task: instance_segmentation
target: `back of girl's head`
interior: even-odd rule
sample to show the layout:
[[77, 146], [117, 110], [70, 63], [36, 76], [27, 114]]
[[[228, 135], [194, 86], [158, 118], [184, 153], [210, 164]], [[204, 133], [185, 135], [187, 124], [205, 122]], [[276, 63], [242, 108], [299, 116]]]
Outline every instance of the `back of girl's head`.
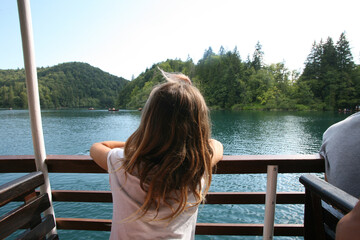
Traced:
[[186, 77], [182, 75], [172, 75], [168, 82], [155, 87], [151, 93], [149, 98], [143, 110], [142, 118], [139, 130], [143, 132], [145, 138], [150, 137], [149, 142], [160, 147], [165, 150], [166, 149], [171, 150], [178, 147], [178, 144], [190, 139], [189, 138], [201, 140], [205, 137], [209, 138], [209, 130], [208, 109], [202, 96], [198, 89], [188, 83], [175, 76], [179, 76]]
[[[191, 85], [190, 79], [184, 75], [180, 74], [166, 73], [161, 70], [162, 74], [168, 81], [155, 87], [151, 93], [142, 113], [140, 126], [127, 141], [125, 149], [126, 163], [125, 169], [131, 174], [135, 169], [141, 181], [143, 189], [147, 191], [147, 198], [141, 210], [141, 214], [145, 214], [147, 210], [154, 207], [158, 210], [161, 204], [165, 203], [171, 205], [178, 202], [178, 206], [168, 218], [171, 219], [179, 214], [188, 207], [188, 191], [192, 192], [197, 200], [192, 204], [196, 205], [200, 203], [208, 189], [211, 179], [211, 164], [212, 150], [209, 144], [210, 128], [208, 110], [203, 97], [197, 88]], [[201, 191], [201, 178], [205, 178], [206, 186], [205, 192]]]

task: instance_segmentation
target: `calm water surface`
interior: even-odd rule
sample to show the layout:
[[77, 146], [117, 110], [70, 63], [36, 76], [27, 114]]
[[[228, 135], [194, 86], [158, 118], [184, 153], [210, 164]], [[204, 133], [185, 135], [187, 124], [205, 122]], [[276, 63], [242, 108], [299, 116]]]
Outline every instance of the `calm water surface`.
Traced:
[[[326, 112], [247, 112], [213, 111], [211, 115], [212, 123], [212, 134], [214, 138], [222, 142], [224, 146], [224, 155], [296, 154], [310, 154], [317, 153], [320, 147], [323, 133], [330, 125], [349, 116], [340, 113]], [[46, 152], [52, 154], [88, 155], [91, 143], [107, 140], [114, 140], [125, 141], [137, 127], [140, 121], [140, 111], [127, 111], [111, 112], [99, 110], [44, 110], [42, 115]], [[0, 110], [0, 155], [22, 155], [33, 154], [29, 115], [27, 110]], [[262, 223], [264, 218], [264, 205], [213, 205], [199, 207], [199, 213], [198, 222], [256, 223]], [[109, 190], [107, 174], [50, 174], [51, 185], [53, 189], [94, 190]], [[266, 176], [262, 174], [251, 174], [249, 175], [215, 175], [212, 182], [211, 191], [266, 191]], [[57, 217], [111, 218], [112, 204], [78, 203], [61, 203], [55, 202], [55, 213]], [[303, 223], [303, 205], [277, 205], [276, 210], [275, 223]], [[279, 174], [277, 191], [304, 191], [298, 180], [299, 174]], [[107, 239], [110, 233], [83, 231], [59, 231], [60, 239]], [[0, 174], [0, 184], [11, 180], [23, 174]], [[225, 237], [225, 239], [262, 239], [262, 237]], [[197, 236], [197, 239], [224, 239], [224, 237], [209, 236]], [[294, 237], [275, 237], [275, 239], [303, 239]]]

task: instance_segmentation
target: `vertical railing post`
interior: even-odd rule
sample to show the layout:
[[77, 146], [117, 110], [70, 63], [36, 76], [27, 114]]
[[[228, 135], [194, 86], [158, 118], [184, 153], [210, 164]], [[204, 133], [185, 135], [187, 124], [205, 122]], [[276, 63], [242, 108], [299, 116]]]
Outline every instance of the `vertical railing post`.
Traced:
[[263, 240], [269, 240], [273, 239], [274, 229], [275, 212], [276, 198], [277, 177], [278, 173], [278, 166], [274, 165], [269, 165], [267, 168], [267, 188], [266, 192], [265, 209], [264, 225], [263, 234]]
[[[44, 214], [52, 214], [55, 221], [55, 216], [52, 202], [52, 198], [50, 185], [47, 166], [45, 162], [46, 156], [43, 132], [42, 125], [40, 104], [38, 87], [38, 83], [35, 60], [35, 55], [33, 39], [33, 33], [31, 15], [29, 0], [17, 0], [18, 6], [23, 50], [26, 79], [27, 92], [32, 135], [36, 167], [38, 171], [42, 171], [45, 178], [45, 184], [40, 187], [40, 193], [48, 193], [51, 205], [49, 209]], [[55, 227], [51, 233], [56, 233], [56, 229]]]

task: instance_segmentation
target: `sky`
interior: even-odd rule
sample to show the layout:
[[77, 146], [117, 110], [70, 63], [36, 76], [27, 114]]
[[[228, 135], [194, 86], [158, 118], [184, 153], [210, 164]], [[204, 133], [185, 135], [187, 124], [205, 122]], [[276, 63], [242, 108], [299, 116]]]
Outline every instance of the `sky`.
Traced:
[[[137, 76], [155, 63], [177, 58], [185, 61], [188, 57], [192, 58], [195, 64], [201, 59], [205, 51], [211, 47], [216, 54], [222, 46], [231, 52], [236, 46], [244, 62], [249, 54], [251, 58], [257, 42], [261, 43], [264, 54], [264, 64], [284, 62], [287, 69], [301, 71], [314, 42], [326, 41], [329, 36], [336, 43], [344, 31], [351, 48], [355, 63], [360, 64], [359, 4], [356, 0], [250, 0], [246, 1], [238, 0], [111, 0], [30, 0], [34, 38], [36, 66], [41, 67], [53, 66], [65, 62], [85, 62], [106, 72], [129, 80]], [[0, 69], [16, 69], [24, 67], [17, 4], [16, 0], [0, 0]]]

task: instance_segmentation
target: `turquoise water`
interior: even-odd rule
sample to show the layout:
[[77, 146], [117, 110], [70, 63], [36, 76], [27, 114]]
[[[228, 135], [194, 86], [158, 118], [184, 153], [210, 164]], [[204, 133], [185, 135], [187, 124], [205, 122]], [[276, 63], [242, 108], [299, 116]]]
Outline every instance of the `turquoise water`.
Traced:
[[[323, 132], [332, 124], [341, 120], [348, 116], [340, 113], [326, 112], [248, 112], [212, 111], [212, 136], [222, 142], [224, 146], [224, 154], [229, 155], [288, 154], [310, 154], [317, 153], [320, 147]], [[125, 141], [138, 126], [140, 119], [140, 111], [127, 111], [111, 112], [99, 110], [44, 110], [42, 115], [45, 143], [47, 154], [88, 155], [91, 143], [107, 140], [114, 140]], [[20, 155], [33, 154], [29, 115], [27, 110], [0, 110], [0, 155]], [[206, 205], [199, 208], [198, 222], [255, 223], [262, 223], [264, 218], [264, 205]], [[53, 189], [94, 190], [109, 190], [107, 174], [50, 174], [51, 185]], [[248, 175], [215, 175], [211, 187], [211, 191], [266, 191], [266, 176], [262, 174], [250, 174]], [[86, 203], [61, 203], [55, 202], [55, 213], [57, 217], [111, 218], [112, 204]], [[303, 205], [277, 205], [276, 210], [275, 223], [303, 223]], [[298, 180], [299, 174], [280, 174], [278, 178], [278, 186], [277, 191], [304, 191]], [[59, 231], [61, 239], [107, 239], [110, 233], [83, 231]], [[260, 237], [235, 237], [197, 236], [197, 239], [263, 239]], [[0, 184], [22, 175], [22, 174], [0, 174]], [[302, 239], [294, 237], [275, 237], [275, 239]]]

